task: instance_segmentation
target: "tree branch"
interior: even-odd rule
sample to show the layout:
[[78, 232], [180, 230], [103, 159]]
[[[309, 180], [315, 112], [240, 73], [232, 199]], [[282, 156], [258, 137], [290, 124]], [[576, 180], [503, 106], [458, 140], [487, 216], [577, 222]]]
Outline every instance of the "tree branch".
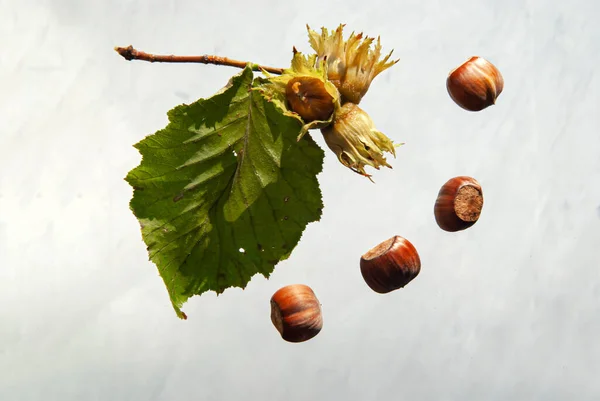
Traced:
[[[127, 60], [139, 60], [151, 62], [185, 63], [196, 63], [222, 65], [240, 68], [245, 68], [248, 62], [240, 61], [222, 57], [210, 55], [194, 56], [158, 55], [152, 54], [137, 50], [131, 46], [125, 47], [115, 47], [115, 50], [123, 57]], [[263, 70], [275, 74], [283, 74], [283, 68], [269, 67], [251, 63], [253, 71], [259, 71]]]

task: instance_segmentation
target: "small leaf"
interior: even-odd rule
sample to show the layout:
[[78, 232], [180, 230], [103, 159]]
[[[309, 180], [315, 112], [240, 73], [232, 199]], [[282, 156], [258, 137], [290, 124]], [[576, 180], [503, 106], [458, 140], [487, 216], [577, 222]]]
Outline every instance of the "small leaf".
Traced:
[[167, 287], [172, 304], [179, 318], [187, 318], [180, 308], [191, 296], [214, 290], [218, 295], [231, 286], [244, 288], [252, 277], [259, 272], [268, 278], [276, 263], [287, 258], [295, 247], [308, 223], [319, 220], [323, 206], [317, 176], [322, 168], [324, 153], [308, 135], [297, 142], [302, 125], [297, 119], [286, 115], [263, 97], [259, 91], [253, 89], [253, 74], [249, 66], [233, 78], [226, 87], [209, 99], [202, 99], [192, 104], [177, 106], [168, 113], [170, 122], [166, 128], [144, 139], [135, 145], [142, 155], [142, 161], [125, 179], [135, 189], [130, 205], [142, 228], [142, 237], [147, 245], [150, 258], [156, 265]]

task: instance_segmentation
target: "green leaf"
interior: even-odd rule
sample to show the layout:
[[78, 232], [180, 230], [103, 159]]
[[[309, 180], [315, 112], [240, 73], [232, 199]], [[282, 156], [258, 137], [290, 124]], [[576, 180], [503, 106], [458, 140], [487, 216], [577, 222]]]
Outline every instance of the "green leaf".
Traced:
[[268, 278], [275, 265], [288, 257], [299, 241], [307, 223], [320, 220], [322, 205], [321, 194], [316, 176], [321, 172], [324, 153], [308, 135], [297, 141], [302, 125], [297, 119], [285, 115], [253, 88], [253, 73], [248, 65], [240, 74], [233, 77], [225, 88], [211, 98], [198, 100], [194, 104], [177, 106], [168, 113], [170, 122], [166, 128], [147, 137], [135, 145], [142, 155], [141, 164], [127, 174], [126, 180], [134, 189], [130, 207], [142, 226], [142, 238], [147, 245], [150, 258], [156, 265], [165, 283], [173, 306], [179, 318], [187, 318], [180, 308], [191, 296], [214, 290], [218, 295], [229, 287], [245, 287], [253, 275], [260, 273]]

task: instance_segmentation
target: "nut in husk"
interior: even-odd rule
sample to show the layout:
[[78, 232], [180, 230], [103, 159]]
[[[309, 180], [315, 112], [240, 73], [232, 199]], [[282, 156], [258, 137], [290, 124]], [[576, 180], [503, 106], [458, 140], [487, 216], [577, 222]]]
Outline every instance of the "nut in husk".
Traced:
[[345, 103], [335, 114], [332, 124], [321, 130], [327, 145], [337, 156], [341, 163], [352, 170], [371, 179], [364, 169], [367, 165], [379, 170], [381, 166], [392, 168], [387, 162], [383, 152], [390, 152], [395, 158], [395, 145], [387, 136], [375, 128], [374, 123], [368, 114], [354, 103]]
[[327, 90], [325, 86], [325, 82], [320, 78], [308, 76], [301, 76], [290, 79], [286, 86], [286, 97], [290, 109], [299, 115], [307, 123], [320, 120], [320, 121], [327, 121], [334, 112], [334, 98]]
[[261, 91], [263, 95], [268, 101], [273, 102], [285, 115], [297, 118], [303, 125], [298, 140], [310, 129], [321, 128], [330, 124], [336, 109], [340, 107], [340, 94], [336, 87], [327, 77], [326, 66], [324, 62], [317, 62], [317, 55], [305, 56], [294, 48], [294, 54], [290, 68], [284, 70], [281, 75], [275, 76], [265, 72], [267, 78], [256, 89]]

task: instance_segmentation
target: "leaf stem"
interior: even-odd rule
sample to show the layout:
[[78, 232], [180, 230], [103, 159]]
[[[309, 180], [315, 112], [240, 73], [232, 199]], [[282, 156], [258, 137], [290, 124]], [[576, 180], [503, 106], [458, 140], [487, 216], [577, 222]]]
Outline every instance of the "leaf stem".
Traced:
[[[186, 63], [199, 63], [229, 66], [239, 68], [245, 68], [248, 62], [240, 61], [212, 55], [190, 56], [160, 55], [152, 54], [137, 50], [131, 46], [125, 47], [115, 47], [115, 51], [127, 60], [140, 60], [149, 62]], [[251, 63], [253, 71], [259, 71], [263, 70], [275, 74], [283, 74], [283, 68], [269, 67]]]

